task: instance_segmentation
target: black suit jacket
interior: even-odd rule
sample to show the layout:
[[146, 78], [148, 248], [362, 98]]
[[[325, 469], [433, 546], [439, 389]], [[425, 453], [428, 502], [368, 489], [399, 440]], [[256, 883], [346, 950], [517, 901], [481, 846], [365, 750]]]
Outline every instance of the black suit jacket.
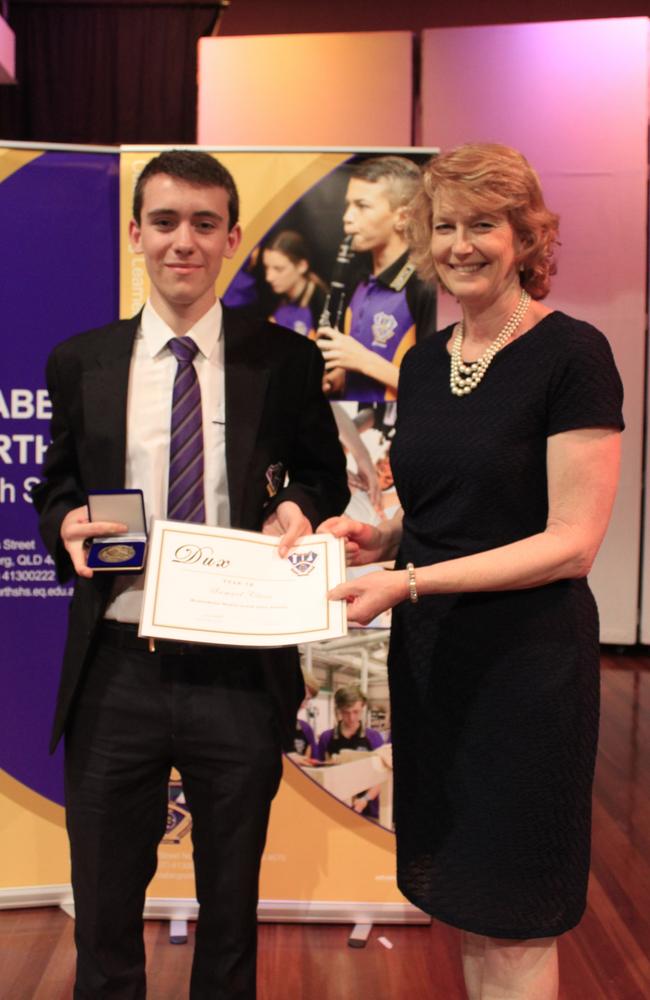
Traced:
[[[265, 321], [253, 322], [224, 307], [226, 426], [226, 458], [232, 527], [259, 531], [264, 521], [281, 500], [295, 500], [313, 525], [343, 510], [348, 499], [345, 465], [330, 408], [321, 391], [322, 363], [318, 350], [305, 338]], [[126, 448], [126, 413], [129, 370], [134, 340], [140, 321], [139, 316], [76, 336], [56, 346], [47, 363], [47, 382], [52, 402], [51, 442], [44, 464], [44, 479], [32, 493], [40, 519], [41, 533], [62, 581], [74, 575], [72, 565], [60, 537], [61, 521], [70, 510], [86, 503], [87, 493], [124, 487]], [[50, 748], [54, 750], [65, 728], [110, 595], [112, 574], [97, 574], [90, 580], [77, 578], [72, 602]], [[276, 705], [284, 746], [290, 747], [296, 713], [304, 692], [296, 649], [251, 650], [215, 646], [215, 657], [237, 658], [258, 663]], [[268, 498], [266, 469], [281, 462], [290, 480], [273, 499]]]

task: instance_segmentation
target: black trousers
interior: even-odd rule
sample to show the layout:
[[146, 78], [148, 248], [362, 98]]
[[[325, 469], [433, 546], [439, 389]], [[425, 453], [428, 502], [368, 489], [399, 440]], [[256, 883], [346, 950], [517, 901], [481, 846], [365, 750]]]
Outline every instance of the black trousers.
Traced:
[[261, 684], [254, 651], [228, 650], [149, 653], [145, 648], [118, 648], [119, 630], [104, 627], [66, 734], [65, 759], [66, 814], [71, 851], [76, 920], [77, 972], [74, 997], [80, 1000], [111, 998], [138, 1000], [146, 996], [143, 914], [145, 890], [156, 869], [157, 847], [166, 827], [168, 777], [172, 765], [179, 770], [193, 823], [192, 833], [197, 896], [200, 906], [190, 989], [190, 1000], [254, 1000], [256, 993], [256, 914], [260, 861], [265, 841], [270, 805], [279, 783], [281, 771], [280, 741], [270, 699]]

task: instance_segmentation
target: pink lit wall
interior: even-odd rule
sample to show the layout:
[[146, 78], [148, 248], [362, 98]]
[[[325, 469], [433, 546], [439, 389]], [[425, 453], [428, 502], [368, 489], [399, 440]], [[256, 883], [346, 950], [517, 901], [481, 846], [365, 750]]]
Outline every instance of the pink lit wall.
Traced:
[[407, 146], [411, 140], [412, 74], [412, 35], [408, 32], [373, 32], [362, 34], [278, 35], [271, 36], [202, 38], [199, 44], [199, 84], [197, 142], [203, 145], [247, 145], [352, 146]]
[[4, 19], [0, 16], [0, 84], [11, 84], [16, 82], [15, 77], [15, 38], [14, 33]]
[[[621, 19], [430, 30], [424, 31], [421, 142], [447, 148], [469, 140], [493, 140], [518, 147], [539, 171], [549, 206], [560, 213], [562, 248], [549, 304], [594, 324], [608, 334], [625, 384], [626, 431], [621, 485], [611, 528], [591, 577], [600, 608], [602, 641], [617, 643], [636, 642], [640, 538], [647, 267], [646, 253], [647, 223], [648, 26], [646, 17]], [[440, 320], [449, 321], [456, 313], [448, 298]]]

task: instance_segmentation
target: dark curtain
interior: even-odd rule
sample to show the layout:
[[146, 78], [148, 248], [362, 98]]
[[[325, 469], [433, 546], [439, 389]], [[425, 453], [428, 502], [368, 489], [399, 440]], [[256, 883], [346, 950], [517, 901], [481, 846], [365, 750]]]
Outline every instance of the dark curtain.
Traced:
[[76, 0], [72, 2], [12, 0], [8, 20], [16, 36], [17, 86], [0, 86], [0, 139], [95, 144], [137, 143], [168, 144], [192, 143], [196, 141], [197, 39], [212, 32], [219, 6], [217, 2], [153, 2], [144, 0], [126, 3]]

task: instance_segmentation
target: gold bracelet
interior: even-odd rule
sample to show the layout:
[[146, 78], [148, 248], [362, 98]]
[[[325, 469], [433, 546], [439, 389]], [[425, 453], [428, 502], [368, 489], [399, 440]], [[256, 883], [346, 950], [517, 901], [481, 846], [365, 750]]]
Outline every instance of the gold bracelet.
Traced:
[[414, 604], [418, 602], [419, 599], [417, 590], [414, 564], [410, 562], [406, 564], [408, 576], [408, 589], [410, 602]]

